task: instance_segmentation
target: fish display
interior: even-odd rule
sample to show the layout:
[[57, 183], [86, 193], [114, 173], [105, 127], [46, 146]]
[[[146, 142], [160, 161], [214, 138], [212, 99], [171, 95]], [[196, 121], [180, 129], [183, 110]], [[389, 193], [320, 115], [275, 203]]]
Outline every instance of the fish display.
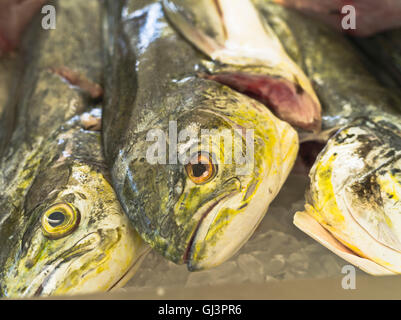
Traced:
[[179, 32], [197, 48], [213, 60], [208, 65], [208, 69], [204, 76], [209, 79], [218, 81], [259, 100], [272, 110], [280, 118], [299, 128], [316, 132], [320, 131], [321, 117], [321, 106], [309, 80], [298, 66], [289, 57], [282, 46], [280, 40], [271, 28], [260, 19], [257, 11], [250, 0], [238, 0], [234, 2], [229, 0], [164, 0], [163, 4], [169, 19]]
[[172, 28], [166, 18], [161, 3], [157, 1], [132, 1], [125, 2], [107, 1], [105, 16], [105, 35], [106, 67], [105, 100], [103, 123], [103, 136], [106, 158], [112, 174], [113, 186], [125, 211], [144, 240], [165, 257], [178, 264], [185, 264], [192, 271], [215, 267], [230, 258], [248, 239], [256, 228], [287, 177], [295, 160], [298, 148], [298, 137], [296, 132], [289, 124], [278, 119], [262, 104], [215, 81], [199, 76], [205, 56]]
[[380, 85], [374, 76], [368, 72], [359, 53], [345, 38], [324, 26], [307, 18], [296, 12], [262, 0], [253, 0], [263, 15], [283, 41], [285, 47], [293, 59], [300, 65], [311, 80], [323, 106], [323, 128], [333, 128], [339, 130], [329, 140], [317, 158], [310, 172], [311, 184], [306, 196], [307, 202], [304, 212], [298, 212], [294, 218], [294, 223], [302, 230], [343, 258], [371, 274], [392, 274], [401, 272], [400, 218], [401, 158], [401, 124], [399, 114], [401, 103], [398, 94]]
[[[96, 0], [84, 1], [52, 1], [57, 9], [57, 29], [50, 32], [41, 28], [40, 19], [34, 19], [23, 42], [24, 70], [16, 106], [18, 112], [14, 131], [4, 155], [0, 160], [0, 296], [5, 297], [25, 297], [85, 293], [110, 290], [122, 285], [135, 272], [148, 249], [134, 229], [122, 209], [110, 183], [109, 173], [103, 157], [100, 133], [100, 108], [96, 107], [102, 93], [100, 85], [103, 72], [102, 59], [100, 3]], [[64, 51], [58, 50], [61, 43]]]
[[[401, 58], [401, 29], [386, 30], [397, 25], [384, 20], [378, 27], [370, 22], [385, 11], [368, 15], [369, 6], [356, 2], [358, 29], [339, 32], [340, 4], [316, 4], [310, 1], [260, 0], [51, 0], [7, 1], [0, 3], [0, 227], [0, 298], [24, 298], [79, 295], [113, 291], [126, 285], [147, 288], [159, 286], [158, 295], [171, 283], [186, 286], [249, 282], [254, 283], [333, 275], [341, 269], [342, 259], [373, 275], [401, 274]], [[43, 23], [49, 9], [56, 18], [49, 29]], [[313, 18], [313, 12], [321, 12], [326, 23]], [[127, 283], [138, 271], [139, 277]], [[394, 22], [399, 12], [393, 9]], [[147, 257], [147, 266], [139, 267]], [[382, 29], [388, 31], [370, 35]]]

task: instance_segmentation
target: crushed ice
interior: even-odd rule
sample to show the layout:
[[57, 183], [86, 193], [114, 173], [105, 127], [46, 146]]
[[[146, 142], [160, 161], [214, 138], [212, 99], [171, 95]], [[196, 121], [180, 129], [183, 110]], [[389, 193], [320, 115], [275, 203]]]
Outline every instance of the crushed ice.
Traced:
[[304, 195], [308, 182], [308, 177], [297, 175], [291, 175], [278, 196], [271, 205], [267, 214], [251, 238], [238, 253], [228, 261], [213, 269], [199, 272], [189, 272], [185, 265], [180, 266], [168, 261], [154, 251], [149, 254], [134, 277], [127, 283], [126, 287], [145, 288], [154, 288], [175, 286], [188, 287], [195, 287], [195, 286], [250, 283], [259, 283], [282, 280], [338, 277], [342, 275], [341, 268], [348, 263], [335, 255], [327, 249], [299, 230], [291, 223], [295, 212], [304, 209]]

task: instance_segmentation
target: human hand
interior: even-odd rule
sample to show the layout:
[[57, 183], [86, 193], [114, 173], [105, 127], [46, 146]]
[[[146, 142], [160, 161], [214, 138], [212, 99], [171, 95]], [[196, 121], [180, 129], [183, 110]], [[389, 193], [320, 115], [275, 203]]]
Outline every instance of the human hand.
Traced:
[[[394, 28], [401, 27], [401, 0], [273, 0], [277, 3], [300, 10], [314, 16], [341, 31], [357, 36], [369, 36], [385, 30]], [[340, 12], [345, 5], [350, 5], [354, 6], [356, 13], [356, 30], [343, 30], [341, 22], [345, 15]]]
[[17, 48], [24, 30], [34, 15], [45, 2], [45, 0], [0, 0], [0, 55], [9, 51], [11, 51]]

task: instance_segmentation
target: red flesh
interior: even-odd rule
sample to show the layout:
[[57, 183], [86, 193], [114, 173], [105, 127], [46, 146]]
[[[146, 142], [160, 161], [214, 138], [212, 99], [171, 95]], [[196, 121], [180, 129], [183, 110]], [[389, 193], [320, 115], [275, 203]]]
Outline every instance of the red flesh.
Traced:
[[242, 73], [218, 73], [213, 75], [207, 74], [202, 76], [210, 80], [213, 80], [228, 86], [238, 91], [248, 95], [260, 101], [273, 111], [279, 118], [290, 123], [290, 124], [303, 129], [316, 132], [320, 131], [321, 123], [321, 113], [319, 105], [315, 102], [309, 94], [302, 89], [299, 85], [282, 78], [259, 75], [254, 75]]

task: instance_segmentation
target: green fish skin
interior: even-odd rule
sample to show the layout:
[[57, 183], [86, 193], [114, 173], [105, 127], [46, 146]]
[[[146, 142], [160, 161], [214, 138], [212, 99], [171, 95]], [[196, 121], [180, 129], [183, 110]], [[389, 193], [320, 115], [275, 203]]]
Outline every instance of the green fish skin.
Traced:
[[401, 207], [401, 123], [398, 111], [401, 105], [399, 98], [390, 90], [380, 85], [373, 75], [366, 70], [358, 52], [343, 36], [296, 12], [262, 0], [254, 0], [262, 13], [275, 31], [285, 40], [284, 45], [295, 61], [299, 63], [311, 80], [323, 106], [323, 125], [327, 128], [339, 126], [340, 130], [328, 140], [327, 144], [317, 158], [310, 172], [311, 184], [306, 196], [307, 201], [305, 212], [296, 213], [294, 223], [302, 230], [343, 258], [371, 274], [379, 275], [401, 273], [401, 219], [399, 214]]
[[55, 30], [43, 30], [40, 23], [40, 15], [32, 23], [24, 43], [25, 70], [21, 86], [22, 90], [17, 105], [18, 116], [11, 141], [0, 163], [0, 238], [2, 245], [0, 251], [0, 294], [5, 297], [28, 297], [42, 295], [74, 294], [108, 290], [120, 285], [134, 272], [143, 256], [145, 247], [124, 213], [109, 182], [108, 173], [101, 151], [100, 134], [82, 129], [90, 127], [90, 116], [84, 112], [93, 109], [93, 99], [99, 92], [96, 83], [100, 83], [103, 71], [102, 67], [101, 20], [100, 4], [97, 0], [86, 1], [74, 0], [54, 2], [57, 13], [57, 26]]
[[[184, 39], [170, 27], [165, 17], [161, 3], [157, 1], [132, 1], [123, 2], [108, 1], [105, 21], [106, 75], [103, 135], [106, 158], [111, 169], [113, 185], [124, 209], [143, 239], [166, 258], [178, 264], [185, 263], [191, 271], [215, 267], [230, 258], [250, 237], [284, 182], [294, 162], [298, 148], [297, 134], [293, 128], [277, 118], [260, 103], [221, 84], [197, 76], [203, 56]], [[177, 135], [187, 129], [190, 138], [179, 139], [177, 150], [165, 153], [166, 157], [156, 163], [148, 160], [147, 154], [156, 143], [147, 139], [149, 131], [153, 129], [174, 136], [170, 122], [177, 124]], [[243, 163], [231, 158], [219, 162], [229, 150], [247, 150], [246, 130], [254, 130], [254, 160]], [[179, 160], [188, 155], [187, 160], [203, 156], [202, 164], [193, 164], [183, 161], [173, 161], [176, 154]], [[221, 137], [233, 140], [233, 149], [221, 142]], [[200, 136], [201, 130], [210, 130], [210, 135]], [[250, 163], [251, 169], [242, 174], [240, 169], [245, 169]]]
[[365, 54], [370, 58], [373, 71], [383, 83], [399, 90], [401, 86], [401, 29], [396, 29], [372, 36], [368, 38], [355, 38], [354, 41], [360, 48], [364, 54]]
[[15, 98], [17, 94], [18, 83], [21, 76], [21, 66], [20, 55], [14, 54], [13, 55], [3, 56], [0, 60], [0, 158], [9, 141], [11, 136], [16, 115], [15, 112]]

